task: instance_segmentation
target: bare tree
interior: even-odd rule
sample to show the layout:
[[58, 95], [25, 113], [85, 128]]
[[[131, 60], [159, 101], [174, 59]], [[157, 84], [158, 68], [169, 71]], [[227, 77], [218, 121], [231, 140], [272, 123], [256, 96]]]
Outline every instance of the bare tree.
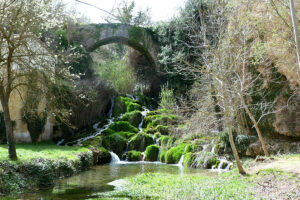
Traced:
[[53, 5], [51, 0], [40, 1], [38, 0], [18, 1], [14, 0], [0, 0], [0, 65], [1, 69], [0, 74], [0, 99], [4, 114], [6, 130], [6, 134], [9, 148], [9, 155], [10, 159], [16, 160], [17, 158], [9, 104], [12, 92], [15, 91], [21, 95], [20, 89], [27, 86], [27, 79], [31, 77], [31, 72], [34, 70], [40, 71], [41, 77], [47, 78], [47, 81], [39, 81], [37, 84], [45, 83], [49, 81], [54, 82], [57, 76], [71, 76], [68, 66], [62, 64], [60, 68], [55, 68], [58, 62], [58, 56], [51, 51], [48, 47], [51, 43], [51, 39], [45, 39], [44, 43], [40, 39], [44, 34], [52, 28], [64, 23], [59, 17], [59, 11], [53, 9]]
[[295, 11], [294, 0], [290, 0], [290, 7], [291, 17], [293, 25], [294, 35], [296, 50], [298, 62], [299, 68], [300, 71], [300, 56], [299, 39], [298, 28], [297, 24], [297, 20]]

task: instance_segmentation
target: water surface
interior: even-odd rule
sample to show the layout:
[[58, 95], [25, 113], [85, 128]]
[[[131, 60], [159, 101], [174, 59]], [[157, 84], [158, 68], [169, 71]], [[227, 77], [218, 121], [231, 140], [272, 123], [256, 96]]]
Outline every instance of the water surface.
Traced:
[[160, 163], [151, 163], [143, 162], [131, 163], [125, 162], [116, 164], [93, 167], [91, 170], [84, 172], [72, 177], [57, 181], [56, 185], [52, 188], [48, 189], [40, 190], [33, 192], [22, 194], [17, 198], [24, 199], [41, 199], [45, 200], [50, 199], [60, 200], [65, 199], [72, 199], [76, 200], [85, 199], [90, 199], [97, 198], [99, 193], [114, 190], [114, 186], [107, 184], [113, 181], [127, 177], [136, 175], [140, 173], [151, 172], [158, 172], [174, 174], [212, 174], [212, 172], [208, 170], [185, 168], [181, 166], [175, 165], [168, 165]]

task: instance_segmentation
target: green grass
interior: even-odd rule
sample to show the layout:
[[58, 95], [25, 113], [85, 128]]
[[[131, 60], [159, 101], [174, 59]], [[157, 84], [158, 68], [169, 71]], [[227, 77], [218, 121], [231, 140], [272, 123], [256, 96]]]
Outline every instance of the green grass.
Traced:
[[128, 184], [120, 188], [115, 191], [104, 193], [103, 197], [129, 197], [133, 199], [198, 199], [212, 200], [219, 199], [230, 199], [241, 200], [254, 199], [256, 195], [253, 191], [254, 184], [249, 177], [241, 177], [236, 172], [232, 172], [218, 176], [188, 175], [173, 175], [161, 173], [148, 173], [129, 178], [126, 179]]
[[276, 159], [277, 157], [280, 158], [291, 160], [300, 160], [300, 154], [284, 154], [286, 155], [275, 156]]
[[[78, 159], [78, 154], [80, 153], [90, 151], [86, 148], [82, 147], [59, 146], [58, 146], [54, 144], [38, 143], [36, 144], [17, 144], [16, 147], [18, 158], [18, 162], [28, 161], [37, 158], [42, 158], [54, 160], [64, 158], [70, 160], [74, 160]], [[8, 146], [6, 145], [0, 145], [0, 161], [7, 160], [8, 160]]]

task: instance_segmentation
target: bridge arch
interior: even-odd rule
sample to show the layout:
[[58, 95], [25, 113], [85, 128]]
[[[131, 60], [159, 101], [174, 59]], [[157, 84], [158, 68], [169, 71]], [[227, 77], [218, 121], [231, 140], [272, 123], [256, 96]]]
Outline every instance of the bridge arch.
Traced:
[[140, 27], [133, 26], [125, 24], [88, 24], [90, 25], [85, 25], [71, 26], [68, 31], [68, 35], [69, 39], [78, 43], [82, 45], [87, 52], [92, 52], [101, 46], [112, 43], [118, 43], [122, 44], [127, 45], [140, 52], [148, 61], [155, 71], [158, 71], [158, 66], [157, 57], [158, 47], [156, 43], [153, 39], [153, 35], [147, 29]]

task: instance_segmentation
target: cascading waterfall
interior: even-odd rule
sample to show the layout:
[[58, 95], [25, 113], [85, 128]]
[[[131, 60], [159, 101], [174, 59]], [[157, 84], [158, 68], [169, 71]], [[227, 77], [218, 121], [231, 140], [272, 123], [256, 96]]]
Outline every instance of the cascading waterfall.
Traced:
[[117, 164], [121, 162], [118, 156], [119, 155], [114, 154], [116, 153], [110, 152], [109, 152], [111, 156], [111, 160], [110, 164]]
[[178, 166], [183, 167], [184, 156], [183, 154], [180, 158], [179, 163], [178, 161]]
[[[96, 131], [95, 133], [86, 137], [78, 139], [77, 141], [76, 139], [76, 143], [79, 144], [82, 142], [95, 137], [99, 135], [104, 131], [108, 129], [110, 125], [114, 122], [114, 118], [112, 117], [114, 105], [114, 101], [112, 98], [111, 102], [111, 106], [110, 109], [108, 113], [108, 123], [101, 128], [99, 128], [99, 126], [100, 122], [96, 123], [93, 125], [93, 129], [97, 130]], [[62, 142], [62, 140], [57, 143], [57, 145], [61, 145], [64, 141], [64, 138]], [[66, 145], [70, 144], [68, 143], [64, 144]]]

